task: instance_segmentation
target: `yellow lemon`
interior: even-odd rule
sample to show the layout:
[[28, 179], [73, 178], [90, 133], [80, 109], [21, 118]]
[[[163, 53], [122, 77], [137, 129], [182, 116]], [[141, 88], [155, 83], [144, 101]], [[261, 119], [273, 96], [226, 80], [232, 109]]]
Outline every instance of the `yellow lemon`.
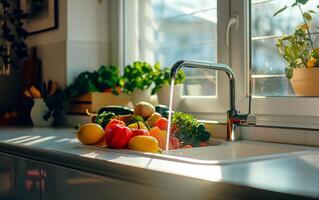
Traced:
[[79, 141], [83, 144], [90, 145], [98, 143], [101, 140], [105, 134], [105, 132], [103, 128], [99, 125], [94, 123], [89, 123], [82, 125], [78, 130], [76, 134]]
[[128, 144], [128, 149], [145, 152], [149, 152], [154, 153], [159, 152], [158, 142], [157, 139], [151, 136], [139, 135], [140, 136], [136, 136], [132, 138], [131, 138]]

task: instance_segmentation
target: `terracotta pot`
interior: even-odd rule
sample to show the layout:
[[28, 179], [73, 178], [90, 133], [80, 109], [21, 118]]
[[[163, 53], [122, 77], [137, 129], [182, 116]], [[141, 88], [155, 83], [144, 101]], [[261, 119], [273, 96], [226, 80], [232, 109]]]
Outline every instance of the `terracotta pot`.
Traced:
[[318, 84], [319, 86], [319, 68], [295, 68], [293, 72], [293, 76], [291, 80], [290, 81], [296, 95], [297, 96], [319, 96], [319, 89]]
[[134, 107], [137, 103], [138, 103], [142, 101], [148, 102], [151, 103], [151, 88], [150, 88], [143, 90], [139, 89], [135, 89], [131, 94], [131, 100], [133, 104]]
[[[164, 85], [159, 89], [157, 93], [158, 99], [159, 104], [161, 104], [169, 106], [170, 96], [170, 85]], [[181, 100], [182, 85], [180, 84], [176, 84], [178, 85], [174, 85], [173, 106], [172, 104], [173, 111], [174, 110], [176, 110]]]

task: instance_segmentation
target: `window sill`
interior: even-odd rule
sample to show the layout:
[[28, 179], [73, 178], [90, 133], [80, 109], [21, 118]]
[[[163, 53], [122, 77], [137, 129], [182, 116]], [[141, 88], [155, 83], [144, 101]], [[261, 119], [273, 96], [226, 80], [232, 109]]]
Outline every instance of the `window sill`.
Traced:
[[[257, 127], [270, 127], [290, 129], [295, 129], [310, 130], [319, 131], [319, 117], [307, 116], [290, 116], [268, 115], [256, 115], [257, 119]], [[226, 113], [210, 113], [212, 114], [204, 113], [190, 113], [192, 114], [198, 119], [203, 122], [207, 123], [216, 124], [226, 124]]]

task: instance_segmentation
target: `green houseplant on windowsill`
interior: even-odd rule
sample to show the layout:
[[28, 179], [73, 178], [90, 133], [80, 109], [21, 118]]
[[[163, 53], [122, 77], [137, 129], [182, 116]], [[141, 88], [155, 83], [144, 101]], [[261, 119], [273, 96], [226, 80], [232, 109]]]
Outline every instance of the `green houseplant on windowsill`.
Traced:
[[[294, 4], [291, 5], [291, 7], [297, 7], [300, 11], [304, 23], [298, 26], [292, 35], [284, 36], [278, 39], [276, 45], [279, 52], [288, 63], [286, 70], [285, 69], [287, 77], [290, 81], [296, 95], [299, 96], [319, 96], [319, 87], [316, 86], [319, 84], [319, 49], [316, 43], [315, 45], [311, 34], [312, 15], [317, 13], [313, 10], [303, 11], [301, 6], [307, 4], [309, 0], [296, 0]], [[274, 15], [275, 16], [288, 8], [287, 5], [276, 12]]]
[[123, 77], [124, 85], [123, 89], [125, 93], [130, 94], [131, 100], [133, 104], [134, 105], [141, 101], [151, 102], [151, 85], [153, 84], [154, 72], [154, 67], [148, 63], [139, 61], [135, 61], [132, 65], [127, 65], [124, 69], [124, 73]]
[[87, 71], [81, 73], [77, 76], [72, 84], [66, 88], [64, 92], [65, 94], [66, 100], [70, 100], [70, 106], [69, 111], [72, 113], [86, 113], [86, 108], [91, 112], [96, 112], [102, 107], [109, 105], [131, 106], [129, 95], [122, 91], [123, 83], [123, 78], [119, 74], [119, 68], [116, 66], [101, 66], [99, 69], [92, 72]]
[[[170, 95], [171, 80], [170, 73], [171, 69], [169, 68], [161, 68], [159, 63], [158, 63], [154, 66], [155, 70], [155, 74], [154, 79], [155, 86], [152, 91], [152, 94], [157, 94], [159, 104], [167, 105], [168, 106], [169, 105]], [[179, 104], [181, 99], [182, 91], [183, 84], [185, 80], [185, 75], [184, 71], [180, 70], [178, 73], [174, 82], [174, 87], [173, 106], [172, 104], [173, 110], [177, 108]]]

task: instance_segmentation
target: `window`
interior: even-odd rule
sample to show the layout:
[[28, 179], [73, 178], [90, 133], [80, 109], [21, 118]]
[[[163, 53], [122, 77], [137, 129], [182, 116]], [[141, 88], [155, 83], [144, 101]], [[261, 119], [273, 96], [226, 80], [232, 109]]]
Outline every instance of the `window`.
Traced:
[[[298, 10], [290, 9], [273, 18], [273, 14], [284, 5], [290, 5], [296, 0], [160, 0], [124, 0], [124, 51], [125, 65], [135, 60], [142, 60], [152, 63], [160, 61], [162, 65], [169, 67], [177, 60], [186, 59], [206, 60], [228, 64], [233, 68], [236, 77], [237, 109], [244, 113], [248, 110], [249, 79], [251, 78], [252, 94], [258, 98], [253, 98], [252, 111], [258, 115], [258, 120], [263, 121], [263, 116], [271, 121], [291, 121], [295, 120], [299, 122], [309, 120], [311, 116], [319, 116], [319, 109], [312, 109], [319, 104], [318, 98], [293, 98], [294, 94], [290, 84], [284, 73], [286, 63], [283, 58], [279, 55], [275, 46], [276, 39], [285, 34], [291, 34], [297, 24], [302, 23]], [[193, 71], [186, 71], [187, 79], [183, 92], [184, 96], [180, 109], [184, 111], [201, 114], [210, 119], [223, 118], [228, 107], [229, 98], [227, 77], [221, 72], [197, 72]], [[230, 47], [225, 44], [226, 36], [225, 32], [229, 19], [239, 14], [239, 27], [232, 26], [230, 33]], [[319, 27], [319, 14], [313, 19], [314, 27]], [[319, 32], [312, 32], [313, 38], [318, 41]], [[290, 119], [286, 120], [286, 116], [294, 116]], [[307, 119], [299, 116], [310, 116]], [[312, 121], [319, 118], [311, 118]], [[309, 2], [308, 6], [313, 7]]]
[[[273, 15], [278, 9], [283, 7], [286, 5], [292, 5], [296, 0], [252, 0], [251, 3], [251, 72], [253, 95], [258, 96], [293, 96], [295, 95], [290, 84], [290, 81], [286, 78], [285, 71], [286, 62], [278, 52], [276, 48], [276, 40], [283, 35], [287, 35], [292, 34], [297, 25], [303, 23], [300, 12], [297, 7], [295, 8], [289, 9], [279, 15], [274, 17]], [[307, 10], [316, 8], [318, 2], [314, 1], [311, 1], [302, 9]], [[313, 20], [314, 31], [319, 25], [319, 16], [317, 15]], [[315, 32], [312, 34], [314, 39], [318, 44], [319, 36], [319, 32]]]
[[[127, 58], [125, 62], [126, 64], [136, 60], [140, 60], [152, 63], [159, 61], [163, 67], [170, 67], [177, 61], [182, 59], [203, 60], [217, 62], [217, 0], [143, 0], [133, 1], [126, 1], [126, 17], [125, 46]], [[213, 71], [198, 70], [183, 68], [187, 77], [184, 85], [183, 96], [209, 96], [213, 97], [217, 95], [217, 83], [216, 79], [217, 73]], [[130, 11], [134, 8], [135, 12]]]

